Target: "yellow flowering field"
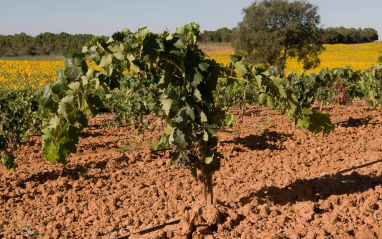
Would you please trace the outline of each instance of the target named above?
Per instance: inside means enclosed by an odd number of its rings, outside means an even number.
[[[64,67],[64,62],[55,60],[44,60],[40,61],[34,60],[0,60],[0,87],[10,89],[38,88],[44,85],[54,82],[56,78],[56,70]],[[348,65],[357,70],[364,70],[369,66],[376,63],[378,57],[382,51],[382,42],[374,42],[374,43],[351,45],[338,44],[336,45],[325,45],[326,51],[320,55],[321,65],[317,68],[310,71],[317,72],[321,69],[326,68],[332,69]],[[233,49],[229,44],[211,45],[206,44],[200,47],[213,59],[224,64],[230,62],[229,55],[233,53]],[[297,72],[302,71],[302,65],[292,59],[287,62],[286,72],[292,71]],[[90,68],[95,67],[89,63]]]
[[[48,61],[14,60],[0,60],[0,87],[10,89],[39,88],[47,84],[55,81],[56,77],[56,70],[64,67],[64,61]]]
[[[346,45],[345,44],[327,45],[323,46],[327,49],[320,56],[321,61],[321,65],[315,69],[311,70],[313,72],[317,72],[323,68],[327,68],[331,69],[346,66],[351,66],[355,70],[363,70],[371,65],[376,63],[378,57],[382,52],[382,42],[373,42],[375,43]],[[225,64],[230,62],[229,55],[233,53],[233,48],[220,52],[206,52],[210,57],[218,62]],[[303,70],[301,65],[295,59],[291,59],[287,61],[287,65],[286,72],[292,71],[295,72],[299,72]]]
[[[50,60],[0,60],[0,88],[4,88],[13,90],[15,89],[19,89],[34,88],[32,89],[40,88],[45,85],[52,83],[56,80],[56,71],[64,67],[64,61]],[[92,62],[87,63],[91,69],[95,69],[100,70],[98,66]]]
[[[318,68],[311,70],[313,72],[318,72],[320,69],[327,68],[331,69],[345,66],[349,66],[356,70],[364,70],[371,65],[376,64],[378,57],[382,52],[382,42],[374,42],[374,43],[351,45],[342,44],[330,45],[324,45],[326,49],[320,56],[321,64]],[[296,60],[288,60],[286,71],[300,72],[302,69],[302,65],[298,64]]]

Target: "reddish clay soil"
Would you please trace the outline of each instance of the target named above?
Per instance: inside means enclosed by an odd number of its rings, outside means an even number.
[[[130,238],[366,238],[382,238],[382,162],[377,162],[368,166],[342,173],[337,172],[382,159],[382,115],[380,110],[373,110],[362,105],[358,106],[326,106],[325,111],[331,114],[334,122],[341,121],[334,132],[326,136],[316,135],[296,129],[288,118],[273,110],[252,108],[248,110],[243,123],[237,123],[232,131],[217,131],[220,140],[219,149],[224,155],[220,172],[214,173],[214,206],[202,207],[202,185],[195,180],[185,168],[172,166],[168,152],[155,155],[150,153],[149,146],[156,142],[160,134],[159,129],[136,136],[133,128],[129,126],[101,128],[96,126],[111,119],[111,115],[102,115],[91,120],[92,126],[85,130],[81,139],[78,153],[69,157],[69,163],[65,166],[50,163],[43,158],[40,138],[33,137],[21,147],[17,154],[18,169],[9,172],[0,166],[0,238],[112,238],[132,234]],[[180,223],[142,235],[132,233],[180,219]]]

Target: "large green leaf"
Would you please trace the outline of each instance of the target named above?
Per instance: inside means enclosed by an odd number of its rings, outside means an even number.
[[[162,99],[161,101],[163,110],[165,111],[167,115],[169,114],[171,109],[172,103],[173,101],[170,99]]]

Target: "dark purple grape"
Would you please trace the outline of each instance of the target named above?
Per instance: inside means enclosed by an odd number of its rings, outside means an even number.
[[[183,166],[185,169],[189,169],[190,168],[188,163],[186,159],[183,157],[182,157],[180,161],[180,162]]]

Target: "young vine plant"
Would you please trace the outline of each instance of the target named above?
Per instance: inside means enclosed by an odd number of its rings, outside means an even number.
[[[220,168],[220,162],[223,156],[218,150],[218,139],[215,134],[214,127],[224,127],[230,119],[229,114],[216,104],[215,93],[219,79],[223,78],[228,81],[234,81],[242,77],[258,90],[260,103],[287,113],[301,127],[316,133],[320,132],[327,133],[334,129],[328,115],[303,107],[282,78],[274,76],[264,69],[246,64],[241,56],[231,56],[232,62],[225,67],[208,58],[199,48],[198,43],[201,33],[197,24],[192,23],[177,29],[175,33],[171,33],[167,30],[159,34],[151,33],[147,28],[143,28],[134,33],[127,30],[115,33],[108,40],[96,38],[80,52],[69,52],[65,54],[65,68],[59,71],[56,82],[44,87],[40,102],[40,115],[45,125],[42,138],[43,151],[48,161],[66,164],[68,155],[75,152],[82,129],[88,125],[88,115],[94,116],[104,107],[101,94],[110,97],[113,90],[117,89],[124,93],[126,114],[137,127],[150,124],[146,116],[152,114],[164,119],[166,124],[159,145],[172,145],[171,156],[174,164],[184,163],[190,170],[192,175],[201,179],[204,184],[204,198],[207,204],[213,204],[212,174]],[[90,69],[87,62],[93,62],[98,67]]]

